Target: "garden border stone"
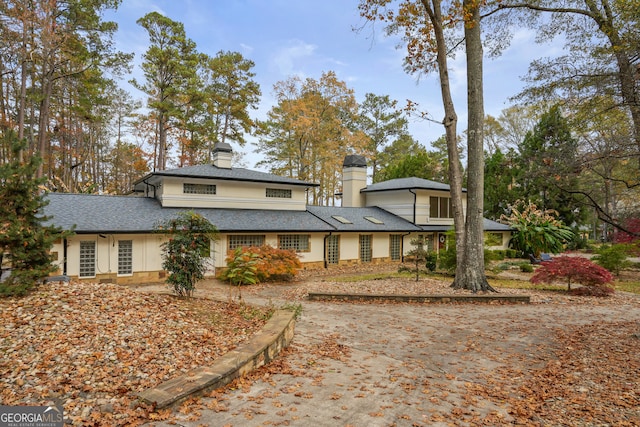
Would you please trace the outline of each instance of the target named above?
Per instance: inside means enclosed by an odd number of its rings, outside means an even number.
[[[496,303],[517,303],[526,304],[530,303],[530,296],[526,295],[506,295],[484,294],[465,294],[443,295],[413,295],[391,294],[358,294],[336,293],[324,293],[310,292],[307,297],[311,301],[379,301],[414,303]]]
[[[189,397],[202,394],[208,391],[221,387],[242,376],[270,362],[293,340],[296,313],[289,310],[277,310],[261,330],[246,343],[217,359],[213,365],[194,369],[180,376],[164,382],[154,387],[138,393],[138,397],[145,403],[152,404],[157,408],[163,408],[177,403]]]

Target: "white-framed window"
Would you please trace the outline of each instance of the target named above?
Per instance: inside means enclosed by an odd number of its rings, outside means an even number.
[[[235,250],[236,248],[241,247],[260,246],[264,245],[265,239],[265,235],[230,235],[228,238],[228,247],[229,251]]]
[[[79,277],[83,278],[96,277],[96,242],[92,240],[93,241],[80,241],[80,248],[79,271]]]
[[[396,260],[401,260],[402,240],[402,235],[398,234],[390,235],[390,256],[391,260],[398,261]]]
[[[297,252],[310,252],[310,235],[300,234],[296,234],[294,235],[278,235],[278,248],[283,249],[293,250]]]
[[[430,218],[453,218],[453,210],[451,204],[451,197],[440,197],[430,196]]]
[[[203,184],[187,183],[183,183],[183,194],[197,194],[216,195],[216,184]]]
[[[133,272],[133,256],[133,240],[118,240],[118,275],[131,275]]]
[[[282,189],[270,188],[266,188],[266,197],[269,198],[292,198],[292,190],[290,189]]]
[[[360,262],[372,262],[372,235],[359,235],[360,257]]]

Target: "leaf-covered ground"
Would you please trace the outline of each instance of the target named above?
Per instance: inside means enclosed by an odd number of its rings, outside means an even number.
[[[136,403],[135,393],[190,369],[211,363],[214,359],[244,341],[264,324],[266,310],[200,298],[204,296],[226,301],[229,287],[215,280],[200,284],[195,300],[184,300],[166,294],[166,286],[141,287],[136,290],[109,284],[48,284],[26,298],[0,300],[0,403],[9,405],[62,403],[74,425],[134,425],[149,421],[162,424],[207,425],[206,410],[229,419],[221,425],[304,425],[304,412],[319,406],[322,391],[337,407],[335,425],[346,425],[338,419],[370,394],[363,380],[372,374],[366,361],[389,352],[402,366],[394,366],[387,382],[376,383],[370,388],[387,391],[398,387],[392,406],[381,401],[364,415],[376,426],[397,409],[395,425],[423,425],[632,426],[640,424],[640,314],[640,297],[622,292],[606,298],[568,296],[563,292],[499,289],[505,293],[524,293],[532,296],[531,314],[519,317],[518,310],[491,305],[457,305],[435,309],[409,305],[360,307],[348,305],[315,304],[317,314],[304,310],[293,346],[271,364],[206,398],[190,400],[180,407],[159,412]],[[296,283],[259,285],[242,289],[243,299],[269,305],[283,300],[306,305],[303,298],[311,290],[367,293],[451,293],[448,280],[398,278],[347,282],[333,278],[332,274],[354,275],[354,267],[323,272],[307,271]],[[420,326],[406,323],[397,313],[409,311],[420,316]],[[400,346],[409,358],[399,359],[398,332],[408,340]],[[343,319],[326,330],[321,329],[338,312]],[[373,326],[382,323],[397,335],[386,336]],[[339,372],[355,365],[359,370],[352,379]],[[372,272],[385,271],[385,266],[367,267]],[[255,383],[261,391],[258,397],[250,393]]]
[[[223,303],[204,299],[182,299],[169,295],[145,294],[112,284],[51,283],[41,286],[35,293],[23,298],[0,299],[0,402],[4,405],[40,405],[61,402],[69,419],[76,425],[133,425],[147,419],[151,408],[137,405],[134,394],[196,367],[211,364],[213,360],[244,342],[265,324],[267,310],[252,308],[245,305]]]
[[[338,425],[476,426],[635,426],[640,424],[640,296],[621,292],[606,298],[571,296],[561,284],[555,291],[499,289],[501,293],[524,293],[532,296],[532,304],[518,308],[484,304],[428,305],[365,303],[304,303],[305,294],[311,291],[326,291],[388,294],[404,293],[433,294],[451,293],[448,280],[393,278],[347,281],[337,277],[333,274],[305,273],[303,280],[293,284],[261,285],[243,290],[244,296],[264,299],[282,297],[303,303],[305,311],[297,327],[300,334],[279,360],[205,399],[193,400],[176,411],[177,423],[186,426],[206,425],[212,418],[228,426],[302,425],[321,414],[316,408],[326,406],[326,401],[335,402],[334,423]],[[391,366],[387,376],[376,376],[376,371],[366,364],[379,356],[401,363],[403,367]],[[371,396],[366,411],[357,403]],[[340,276],[357,275],[353,268],[347,268]],[[372,267],[367,272],[383,271],[384,267]],[[340,316],[344,321],[330,320]]]

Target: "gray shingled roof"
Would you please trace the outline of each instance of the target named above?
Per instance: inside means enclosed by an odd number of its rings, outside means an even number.
[[[100,233],[143,233],[152,232],[157,224],[173,217],[190,208],[162,208],[156,199],[139,197],[51,193],[46,196],[50,204],[44,208],[44,214],[53,218],[48,222],[65,229],[71,229],[73,225],[77,234]],[[315,232],[334,231],[333,227],[306,211],[299,211],[204,208],[194,208],[193,211],[205,217],[222,232],[250,232],[254,231],[267,232],[298,232],[302,231]]]
[[[425,179],[412,177],[413,178],[405,178],[393,179],[386,181],[369,185],[364,188],[361,192],[391,191],[396,190],[421,189],[432,190],[449,191],[450,187],[449,185]],[[462,190],[466,192],[466,189]]]
[[[383,209],[376,207],[365,207],[361,208],[345,207],[309,206],[307,208],[309,212],[331,225],[338,231],[375,231],[398,232],[421,231],[420,227],[416,226],[412,223]],[[335,219],[334,216],[339,216],[349,220],[352,224],[345,224]],[[374,217],[384,224],[375,224],[364,217]]]
[[[295,179],[243,168],[220,168],[211,164],[202,164],[174,169],[153,172],[138,180],[134,184],[139,184],[152,178],[162,176],[210,178],[228,180],[274,183],[293,185],[298,185],[307,187],[312,186],[317,187],[320,185]]]
[[[342,207],[308,206],[307,211],[209,208],[195,208],[191,210],[204,216],[222,232],[284,232],[373,231],[396,232],[425,231],[447,231],[451,226],[418,226],[381,208],[375,207],[352,208]],[[44,210],[45,215],[52,218],[47,222],[68,230],[74,227],[77,234],[103,233],[151,233],[159,223],[175,217],[179,213],[190,208],[163,208],[156,199],[143,197],[58,193],[49,193],[46,197],[49,203]],[[509,231],[509,226],[485,219],[484,223],[485,231]],[[349,220],[351,224],[344,224],[333,217],[340,216]],[[372,216],[383,223],[377,224],[366,219]]]

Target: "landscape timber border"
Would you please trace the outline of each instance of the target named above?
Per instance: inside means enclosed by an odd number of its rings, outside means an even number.
[[[180,402],[191,396],[199,395],[223,386],[240,377],[270,362],[290,343],[294,335],[296,312],[289,310],[276,310],[262,329],[246,343],[220,357],[210,366],[196,368],[180,376],[161,383],[154,387],[138,393],[138,398],[146,403],[155,405],[156,408],[164,408]]]
[[[318,293],[315,292],[307,294],[310,301],[332,301],[388,302],[411,303],[497,303],[530,304],[530,295],[506,295],[484,294],[466,294],[444,295],[414,295],[392,294],[358,294],[336,293]]]

